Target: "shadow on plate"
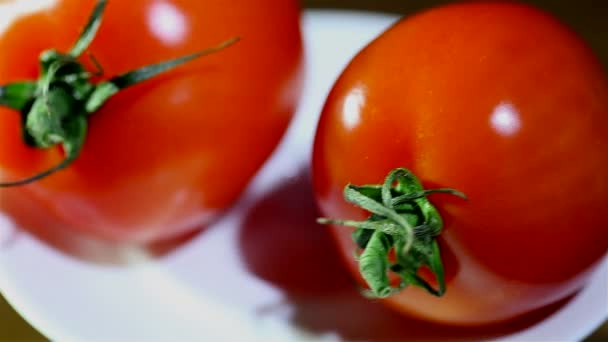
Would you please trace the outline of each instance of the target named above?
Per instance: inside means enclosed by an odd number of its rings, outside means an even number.
[[[303,171],[298,177],[289,180],[261,199],[249,211],[240,232],[239,240],[242,257],[249,271],[283,290],[288,301],[259,311],[260,316],[278,314],[285,305],[294,309],[289,320],[296,326],[314,335],[335,334],[346,340],[446,340],[464,340],[492,338],[515,332],[535,324],[561,307],[565,301],[505,324],[480,328],[462,328],[439,325],[404,317],[378,303],[362,297],[345,269],[340,263],[340,258],[327,228],[316,223],[317,213],[309,174]]]
[[[0,236],[0,252],[4,249],[8,249],[19,241],[24,234],[29,234],[47,246],[52,248],[64,255],[78,260],[103,265],[127,265],[144,262],[167,255],[199,234],[203,228],[192,231],[173,239],[143,246],[123,245],[106,241],[95,239],[70,229],[66,229],[60,222],[49,220],[52,215],[39,215],[35,214],[38,207],[22,192],[11,189],[4,192],[0,200],[0,212],[12,212],[12,217],[2,217],[2,224],[9,228],[2,230],[0,234],[9,234],[9,236]]]

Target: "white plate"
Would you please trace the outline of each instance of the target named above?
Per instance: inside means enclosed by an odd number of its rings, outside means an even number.
[[[136,266],[119,266],[87,262],[59,251],[18,230],[6,219],[0,220],[0,289],[10,303],[35,327],[52,340],[64,341],[105,340],[244,340],[347,339],[413,338],[419,340],[446,337],[505,339],[512,340],[579,340],[589,333],[608,317],[608,268],[606,262],[589,285],[574,298],[536,323],[517,323],[500,330],[483,330],[449,329],[402,318],[377,304],[362,299],[352,287],[348,277],[337,262],[326,231],[314,224],[315,212],[307,168],[315,122],[329,88],[349,59],[365,44],[397,19],[392,16],[347,12],[307,11],[303,21],[308,62],[308,75],[303,104],[280,147],[258,175],[238,204],[219,223],[163,256],[150,257],[145,251],[129,250],[121,251],[122,255],[144,261]],[[88,248],[99,256],[116,252],[91,244]]]

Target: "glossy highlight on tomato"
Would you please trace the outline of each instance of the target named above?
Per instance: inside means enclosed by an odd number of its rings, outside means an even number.
[[[234,36],[240,37],[238,44],[188,63],[155,78],[121,91],[89,118],[86,141],[79,156],[68,168],[26,186],[0,189],[2,211],[21,225],[37,225],[38,230],[71,230],[106,240],[129,243],[148,243],[172,238],[201,227],[234,201],[280,140],[294,112],[300,95],[303,67],[303,58],[298,1],[273,0],[237,1],[227,5],[217,1],[155,0],[117,1],[109,0],[97,34],[81,59],[91,72],[96,72],[96,62],[101,68],[100,81],[148,65],[201,51]],[[15,19],[0,36],[0,84],[37,79],[40,73],[38,61],[41,52],[50,49],[66,52],[71,48],[95,6],[96,1],[58,0],[49,6]],[[0,181],[5,182],[26,178],[55,165],[62,160],[64,152],[60,147],[45,150],[28,147],[22,136],[22,122],[18,112],[2,107],[0,111]]]
[[[348,185],[382,184],[389,171],[399,168],[411,169],[426,188],[454,188],[466,194],[468,201],[446,194],[432,194],[428,198],[442,215],[444,226],[438,240],[445,271],[447,290],[443,296],[431,296],[422,289],[411,286],[382,300],[388,305],[408,314],[433,321],[459,325],[481,325],[505,321],[556,302],[573,294],[583,286],[608,250],[608,182],[605,176],[608,164],[608,84],[605,71],[591,50],[570,30],[551,16],[537,9],[520,4],[479,2],[443,6],[406,18],[389,29],[361,51],[350,63],[329,94],[318,125],[314,146],[312,170],[316,195],[322,216],[334,219],[364,220],[370,213],[345,202],[342,190]],[[337,245],[346,264],[363,285],[354,254],[357,248],[351,236],[352,228],[332,226]],[[419,276],[432,280],[424,268]]]

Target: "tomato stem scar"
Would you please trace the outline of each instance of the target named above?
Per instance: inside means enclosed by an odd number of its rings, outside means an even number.
[[[94,76],[99,76],[103,68],[91,54],[88,54],[96,69],[95,73],[90,73],[78,59],[88,48],[98,32],[108,0],[98,0],[89,19],[76,42],[68,54],[51,49],[43,51],[40,56],[41,75],[37,81],[16,82],[0,86],[0,105],[19,111],[22,116],[24,141],[33,148],[46,149],[61,146],[66,157],[57,165],[25,179],[0,184],[0,188],[25,185],[42,179],[69,166],[80,154],[85,141],[88,125],[87,117],[95,113],[113,96],[121,90],[148,80],[198,58],[220,51],[239,41],[239,36],[229,39],[213,47],[187,55],[143,67],[95,84],[90,79]]]
[[[405,168],[396,168],[389,173],[382,184],[358,186],[349,184],[344,188],[344,198],[348,202],[369,211],[371,215],[364,221],[338,220],[323,218],[318,219],[318,223],[354,227],[353,240],[362,251],[358,257],[359,271],[371,290],[365,294],[369,297],[385,298],[409,285],[421,287],[433,295],[442,296],[446,290],[444,270],[436,237],[442,232],[443,222],[437,210],[426,197],[435,193],[445,193],[467,199],[466,195],[454,189],[435,189],[425,190],[416,176]],[[438,285],[437,290],[417,274],[422,266],[428,267],[434,275]],[[399,286],[392,286],[388,276],[391,272],[400,278]],[[396,257],[394,261],[388,256],[394,251]]]

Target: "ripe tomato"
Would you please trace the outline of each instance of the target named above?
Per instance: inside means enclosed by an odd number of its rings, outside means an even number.
[[[299,24],[299,8],[296,0],[236,0],[228,5],[221,1],[153,0],[116,1],[109,0],[98,31],[87,51],[103,69],[101,80],[145,66],[203,50],[235,36],[242,38],[237,44],[218,52],[187,63],[158,77],[119,92],[88,119],[88,135],[79,157],[67,168],[27,186],[0,189],[0,196],[5,212],[19,222],[43,224],[45,230],[69,229],[112,241],[144,243],[175,237],[209,222],[212,217],[235,200],[252,176],[273,150],[290,121],[300,95],[303,56]],[[53,48],[66,53],[73,45],[95,6],[95,0],[61,0],[15,20],[0,35],[0,84],[39,78],[39,56],[42,51]],[[60,147],[43,150],[31,148],[23,142],[19,112],[0,107],[0,156],[1,180],[5,182],[25,178],[55,165],[64,157]],[[95,72],[86,53],[81,60]],[[2,11],[8,11],[16,2],[3,5]]]
[[[461,325],[487,324],[507,320],[563,299],[581,288],[608,248],[608,217],[604,212],[608,204],[608,83],[604,71],[588,47],[572,32],[547,14],[524,5],[500,3],[468,3],[435,8],[399,22],[361,51],[351,62],[331,91],[320,118],[314,148],[312,169],[317,200],[323,216],[335,219],[359,220],[368,217],[370,213],[345,202],[342,192],[347,184],[381,184],[387,174],[395,168],[407,168],[417,175],[426,188],[447,187],[459,190],[468,196],[468,202],[444,193],[428,196],[443,218],[444,230],[438,237],[448,291],[441,297],[428,295],[423,289],[410,286],[382,301],[399,310],[428,320]],[[353,254],[357,248],[351,237],[352,229],[333,225],[332,229],[346,263],[355,274],[360,274]],[[433,284],[425,267],[417,275]]]

